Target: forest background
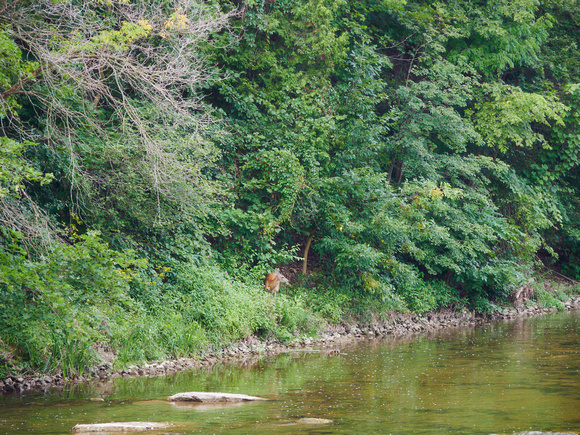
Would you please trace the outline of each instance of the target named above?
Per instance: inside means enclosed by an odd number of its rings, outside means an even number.
[[[349,316],[361,319],[385,316],[394,311],[420,314],[443,307],[489,312],[497,309],[548,267],[572,279],[580,279],[580,124],[580,5],[577,0],[452,0],[427,2],[416,0],[2,0],[0,8],[0,375],[29,371],[80,373],[99,363],[100,351],[114,352],[118,367],[140,361],[192,355],[253,334],[286,342]],[[291,281],[275,298],[262,288],[264,275],[278,265]],[[558,304],[556,296],[536,288],[536,300]]]

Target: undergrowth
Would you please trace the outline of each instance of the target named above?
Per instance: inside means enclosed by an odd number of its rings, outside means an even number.
[[[421,288],[400,293],[383,292],[379,298],[376,294],[361,295],[351,291],[312,283],[283,287],[276,297],[264,291],[261,281],[248,276],[244,281],[233,278],[212,261],[205,264],[182,263],[163,276],[153,276],[131,252],[119,253],[109,250],[96,234],[88,233],[74,245],[56,249],[48,256],[37,261],[21,260],[18,268],[2,267],[0,279],[0,378],[15,373],[61,373],[67,377],[82,374],[105,362],[98,351],[106,347],[114,357],[113,368],[120,368],[149,361],[190,356],[217,349],[251,335],[267,338],[276,338],[286,344],[301,335],[314,335],[330,323],[338,323],[349,317],[359,321],[386,318],[393,312],[419,314],[445,307],[472,308],[479,303],[485,310],[498,308],[493,301],[467,301],[454,289],[438,281],[426,284]],[[561,309],[568,295],[580,292],[579,286],[548,291],[538,285],[535,291],[535,302],[541,306],[555,306]]]

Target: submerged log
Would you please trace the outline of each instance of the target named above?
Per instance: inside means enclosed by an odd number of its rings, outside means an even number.
[[[99,433],[122,432],[140,432],[148,430],[169,428],[174,425],[171,423],[145,422],[137,421],[139,422],[114,422],[106,423],[84,424],[77,424],[72,429],[72,433]]]
[[[186,392],[184,393],[179,393],[168,397],[168,400],[173,402],[180,401],[206,403],[217,403],[236,402],[255,401],[268,400],[259,397],[242,394],[235,394],[215,392]]]

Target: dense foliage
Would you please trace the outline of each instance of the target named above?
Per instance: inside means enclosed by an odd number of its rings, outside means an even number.
[[[580,47],[580,5],[577,0],[498,0],[474,1],[362,0],[152,0],[10,0],[0,3],[0,347],[4,366],[70,372],[92,366],[101,352],[115,351],[119,363],[184,355],[258,332],[290,341],[294,334],[315,329],[323,319],[339,321],[345,313],[383,313],[389,310],[423,312],[451,305],[486,311],[509,299],[538,270],[552,265],[571,278],[580,280]],[[264,273],[281,264],[293,273],[293,286],[273,299],[260,285]]]

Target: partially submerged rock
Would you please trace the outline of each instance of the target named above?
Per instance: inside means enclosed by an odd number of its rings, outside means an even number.
[[[72,429],[72,433],[100,433],[107,432],[105,433],[116,432],[139,432],[148,430],[169,428],[174,425],[170,423],[146,422],[139,422],[114,422],[106,423],[84,424],[77,424]]]
[[[243,402],[216,402],[212,403],[194,402],[190,402],[181,401],[177,402],[170,402],[170,406],[171,406],[177,409],[186,410],[192,410],[197,412],[214,411],[218,409],[229,409],[235,407],[243,406]]]
[[[332,423],[333,421],[328,419],[318,418],[302,418],[298,420],[299,423],[312,424],[325,424]]]
[[[524,431],[526,432],[522,432],[514,434],[515,435],[577,435],[577,433],[575,432],[553,432],[533,431]]]
[[[181,401],[187,402],[210,403],[230,403],[250,401],[255,401],[268,400],[263,398],[241,394],[237,394],[214,392],[187,392],[183,393],[179,393],[168,397],[168,400],[172,402]]]

